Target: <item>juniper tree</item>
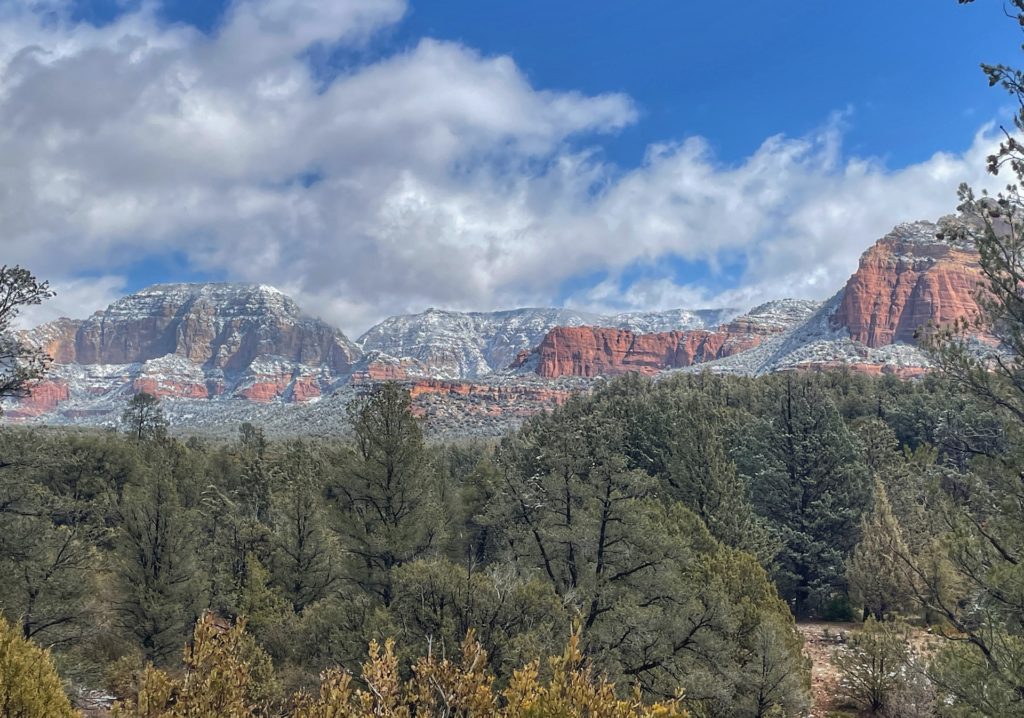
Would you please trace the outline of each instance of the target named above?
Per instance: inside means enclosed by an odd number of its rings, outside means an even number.
[[[889,613],[899,611],[909,604],[911,593],[907,571],[900,558],[909,554],[901,528],[893,513],[883,484],[877,479],[875,485],[872,511],[861,518],[861,537],[849,561],[847,573],[852,598],[863,606],[865,617],[869,614],[881,622]]]
[[[22,636],[17,630],[0,617],[0,709],[3,715],[15,718],[74,718],[79,714],[72,709],[49,653]]]

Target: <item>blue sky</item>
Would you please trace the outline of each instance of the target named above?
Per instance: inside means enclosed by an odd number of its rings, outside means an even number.
[[[741,1],[723,13],[719,4],[657,0],[517,0],[441,0],[414,2],[402,22],[359,51],[318,49],[310,61],[328,74],[414,46],[424,36],[456,41],[487,54],[511,55],[536,87],[594,93],[617,91],[630,95],[640,107],[640,122],[600,144],[609,158],[626,167],[639,162],[648,143],[696,134],[710,139],[721,162],[736,162],[755,150],[767,135],[799,136],[821,125],[833,112],[847,112],[846,150],[881,157],[894,167],[924,160],[937,151],[967,148],[980,122],[1004,116],[1009,97],[987,89],[979,62],[1015,62],[1021,36],[1014,24],[1001,19],[994,1],[967,8],[951,0],[870,0],[854,3],[809,3],[805,0]],[[208,33],[215,32],[228,4],[225,0],[164,0],[160,14],[166,22],[191,24]],[[78,0],[77,17],[103,24],[123,13],[123,0]]]
[[[302,127],[324,129],[351,105],[323,106],[332,93],[373,104],[372,81],[441,66],[467,75],[459,99],[481,97],[465,118],[449,107],[430,107],[388,95],[379,109],[367,105],[361,126],[408,105],[439,116],[441,124],[418,127],[414,117],[385,118],[398,143],[417,138],[407,164],[399,153],[386,167],[369,146],[344,151],[345,165],[323,167],[317,155],[334,147],[308,147],[302,163],[262,158],[257,147],[238,173],[209,170],[174,188],[147,176],[138,197],[119,185],[122,208],[182,203],[173,221],[158,212],[127,229],[116,222],[77,230],[106,252],[98,261],[52,266],[56,277],[83,293],[88,280],[110,295],[160,281],[227,279],[278,283],[345,325],[359,326],[383,314],[438,305],[485,308],[512,303],[563,303],[621,309],[682,302],[756,301],[775,291],[821,298],[838,288],[860,251],[896,222],[953,209],[951,170],[972,179],[986,142],[977,135],[992,120],[1009,121],[1008,96],[986,87],[979,61],[1017,61],[1020,34],[994,1],[964,7],[951,0],[867,0],[858,3],[744,2],[729,5],[662,0],[602,1],[387,0],[393,10],[359,7],[362,0],[339,0],[353,12],[317,19],[329,3],[276,0],[168,0],[156,6],[112,0],[78,0],[50,17],[15,12],[7,21],[11,37],[110,49],[107,77],[135,71],[123,38],[142,35],[153,48],[165,42],[204,79],[231,65],[216,49],[282,44],[248,72],[278,79],[301,65],[315,88],[292,103],[312,108]],[[242,194],[292,184],[300,187],[274,198],[283,207],[240,221],[215,210]],[[249,106],[257,75],[244,77],[197,83],[191,95]],[[267,127],[238,125],[239,146],[278,143],[284,152],[304,137],[271,135]],[[451,267],[423,257],[467,248],[465,292],[452,291]],[[110,116],[96,119],[96,127],[119,126],[118,101],[137,112],[143,91],[126,87],[123,95],[110,91]],[[75,217],[110,216],[96,197],[68,210],[68,226],[54,229],[57,239],[76,235]],[[525,116],[516,126],[496,130],[493,116],[535,101],[543,128]],[[929,196],[859,212],[857,197],[907,195],[917,186]],[[756,195],[759,210],[746,219],[724,196],[730,192]],[[138,187],[139,157],[152,157],[150,148],[129,148],[122,165]],[[189,187],[209,188],[211,207],[188,204]],[[774,276],[798,254],[807,255],[791,281]],[[820,235],[807,253],[786,245],[802,233]],[[398,267],[388,279],[362,280],[371,266]],[[371,218],[355,215],[384,192],[391,193]],[[154,59],[151,87],[162,87],[168,70]],[[312,30],[290,16],[308,16],[338,32]],[[630,191],[651,206],[628,217]],[[351,189],[353,209],[343,216],[334,203]],[[149,115],[145,126],[163,127],[181,117]],[[550,257],[572,256],[561,272],[549,271]],[[509,92],[491,96],[492,72]],[[229,254],[241,251],[262,259],[248,264]],[[332,283],[323,269],[329,261],[341,279]],[[821,216],[859,218],[833,226]],[[261,160],[280,168],[249,172]],[[228,46],[233,32],[250,44]],[[38,113],[53,111],[40,97]],[[403,242],[423,242],[414,253]],[[705,217],[723,218],[712,229]],[[237,233],[256,236],[240,244]]]

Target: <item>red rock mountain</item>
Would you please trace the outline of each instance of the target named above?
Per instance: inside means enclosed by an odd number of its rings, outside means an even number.
[[[303,316],[295,302],[275,289],[263,286],[230,284],[179,284],[154,286],[124,298],[85,320],[60,319],[25,333],[25,338],[48,353],[54,361],[47,379],[10,413],[29,417],[49,412],[67,400],[148,392],[160,397],[206,399],[226,395],[265,402],[270,400],[303,401],[318,397],[339,379],[347,377],[362,353],[338,330],[321,321]]]
[[[765,337],[778,334],[806,319],[818,307],[817,303],[794,300],[781,300],[763,305],[713,330],[674,331],[643,334],[623,329],[591,326],[579,327],[558,327],[548,332],[541,343],[533,352],[521,354],[514,367],[533,366],[537,374],[543,377],[577,376],[582,377],[609,376],[632,372],[652,374],[668,369],[685,367],[741,353],[759,345]]]
[[[940,226],[930,222],[917,222],[899,226],[880,240],[862,255],[858,269],[847,282],[840,305],[833,319],[834,326],[848,328],[851,338],[873,348],[898,342],[913,343],[915,331],[929,324],[947,325],[959,318],[972,318],[979,313],[975,295],[981,281],[977,252],[970,246],[952,244],[935,238]]]
[[[312,367],[325,367],[336,373],[346,374],[361,353],[340,331],[319,320],[302,317],[296,302],[271,287],[230,284],[177,284],[154,286],[120,300],[83,321],[62,319],[34,330],[39,342],[57,364],[110,365],[138,363],[173,355],[210,369],[241,372],[259,357],[271,356]]]

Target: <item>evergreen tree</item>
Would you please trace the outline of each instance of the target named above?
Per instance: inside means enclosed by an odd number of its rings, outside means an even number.
[[[192,519],[180,504],[175,484],[165,466],[159,466],[142,478],[142,484],[128,488],[119,510],[120,526],[116,537],[114,571],[117,581],[117,596],[114,601],[118,623],[125,634],[136,638],[147,658],[165,663],[177,650],[196,614],[196,583]]]
[[[774,574],[782,596],[791,602],[795,615],[804,616],[822,612],[829,603],[846,595],[845,561],[858,539],[859,518],[870,502],[870,483],[854,438],[842,420],[829,395],[821,389],[816,378],[787,374],[769,384],[761,420],[737,451],[737,457],[751,483],[755,506],[779,531],[783,546],[777,557]]]
[[[238,492],[246,508],[246,513],[262,524],[268,524],[271,500],[272,480],[266,455],[268,443],[262,429],[246,422],[241,425],[239,434],[240,442],[240,452],[243,465],[241,481]]]
[[[441,514],[438,480],[431,466],[419,424],[412,414],[409,393],[393,383],[386,383],[366,397],[352,402],[348,409],[355,437],[355,449],[343,466],[340,477],[329,489],[337,509],[335,525],[347,552],[355,558],[352,569],[354,581],[365,590],[379,597],[386,607],[394,600],[393,572],[398,566],[426,555],[439,545],[446,518]]]
[[[470,631],[489,647],[492,668],[502,680],[510,678],[513,670],[536,657],[558,649],[571,625],[570,618],[551,584],[537,576],[527,579],[510,565],[497,565],[486,569],[457,565],[443,559],[425,559],[403,565],[395,570],[395,597],[382,623],[374,627],[373,634],[393,636],[405,651],[415,656],[426,646],[439,655],[456,655],[464,637]]]
[[[0,609],[13,620],[18,620],[24,637],[52,645],[76,640],[88,632],[92,615],[93,576],[100,558],[92,543],[94,537],[89,527],[81,525],[53,525],[48,517],[14,516],[0,521],[0,575],[7,577],[0,586]]]
[[[845,648],[835,653],[833,659],[841,674],[839,685],[840,698],[871,715],[894,715],[885,710],[892,707],[893,700],[907,680],[907,672],[911,662],[910,641],[909,631],[905,625],[893,622],[881,622],[869,617],[861,630],[854,632]]]
[[[798,640],[785,608],[751,556],[723,548],[707,531],[702,521],[679,502],[663,502],[656,497],[657,481],[642,471],[627,468],[630,460],[617,451],[621,435],[614,419],[593,409],[599,398],[575,398],[551,414],[531,419],[517,434],[504,440],[499,456],[503,485],[490,519],[504,531],[510,558],[524,569],[547,577],[560,597],[580,615],[586,652],[611,676],[634,680],[653,694],[665,694],[684,687],[691,705],[713,716],[742,704],[754,706],[752,672],[760,670],[752,659],[756,629],[771,616],[787,617],[774,625],[789,659],[788,671],[803,677]],[[800,689],[783,700],[788,711],[802,704],[807,693]]]
[[[996,443],[986,440],[965,442],[968,456],[953,464],[938,483],[944,495],[942,518],[949,528],[945,561],[935,567],[908,556],[917,579],[917,598],[928,612],[942,616],[951,627],[951,641],[936,659],[932,673],[940,688],[949,695],[954,715],[1024,716],[1024,485],[1020,479],[1024,474],[1024,296],[1020,291],[1024,278],[1024,148],[1017,135],[1009,133],[988,162],[993,175],[1008,168],[1013,182],[996,197],[977,196],[966,186],[961,187],[960,219],[944,223],[940,235],[951,242],[977,248],[983,284],[977,296],[981,313],[948,329],[932,330],[928,337],[941,370],[959,389],[999,417],[1004,434],[1002,452]],[[1018,131],[1024,129],[1024,72],[1006,65],[981,65],[990,85],[1002,87],[1014,98],[1018,111],[1013,120]],[[971,330],[986,331],[998,341],[998,351],[988,350],[972,341]],[[1024,0],[1008,0],[1007,12],[1019,26],[1024,24]],[[950,592],[946,575],[951,572],[958,585]]]
[[[755,514],[746,482],[738,475],[735,464],[727,455],[725,443],[726,425],[721,412],[702,394],[692,394],[675,400],[671,417],[673,435],[668,444],[667,481],[673,498],[681,501],[701,518],[714,536],[728,545],[748,551],[756,556],[765,564],[770,563],[778,548],[763,520]]]
[[[891,612],[901,611],[910,601],[911,591],[907,570],[901,559],[908,554],[901,527],[893,514],[883,483],[876,479],[872,511],[861,518],[861,537],[848,564],[847,575],[853,600],[860,602],[864,609],[865,617],[869,614],[880,622]]]
[[[291,443],[283,459],[281,484],[273,499],[273,528],[271,563],[275,580],[282,589],[296,613],[301,613],[307,606],[327,597],[341,579],[338,563],[338,552],[325,524],[321,488],[323,484],[323,467],[308,445],[302,442]]]
[[[50,289],[48,282],[40,282],[27,270],[18,266],[9,267],[0,265],[0,398],[23,396],[35,380],[42,376],[50,360],[44,352],[26,343],[12,331],[12,325],[20,310],[27,306],[37,305],[54,294]]]
[[[49,653],[40,648],[22,636],[20,632],[0,617],[0,715],[12,718],[74,718],[78,714],[73,711]]]
[[[121,417],[121,422],[126,434],[139,441],[161,439],[166,436],[168,424],[160,406],[160,400],[153,395],[146,392],[141,392],[134,396],[129,401]]]

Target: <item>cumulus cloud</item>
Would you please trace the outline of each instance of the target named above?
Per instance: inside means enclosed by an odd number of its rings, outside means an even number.
[[[328,80],[314,76],[306,57],[316,48],[372,44],[375,34],[400,21],[407,7],[399,0],[236,0],[212,36],[183,25],[162,25],[151,3],[100,27],[73,22],[61,3],[15,2],[0,11],[0,216],[4,217],[3,259],[57,280],[76,301],[50,304],[49,312],[79,314],[119,290],[122,269],[152,254],[174,253],[207,273],[278,285],[314,312],[355,333],[388,314],[437,306],[480,309],[553,303],[571,278],[602,270],[608,279],[569,295],[568,303],[595,308],[629,309],[722,304],[742,306],[779,296],[826,297],[843,283],[864,248],[898,221],[937,217],[952,210],[959,181],[983,182],[984,156],[994,137],[982,130],[964,154],[939,154],[920,164],[892,171],[876,160],[845,157],[840,119],[807,138],[771,137],[742,163],[723,165],[705,141],[694,137],[650,147],[640,166],[627,170],[608,165],[590,146],[639,119],[632,100],[621,94],[586,95],[535,88],[509,56],[487,56],[459,44],[426,39],[402,52],[353,65]],[[745,260],[738,287],[721,293],[700,282],[681,285],[657,272],[668,258],[704,262],[714,271],[723,256]],[[643,280],[626,281],[623,272],[649,265]],[[90,295],[83,274],[103,276]]]

